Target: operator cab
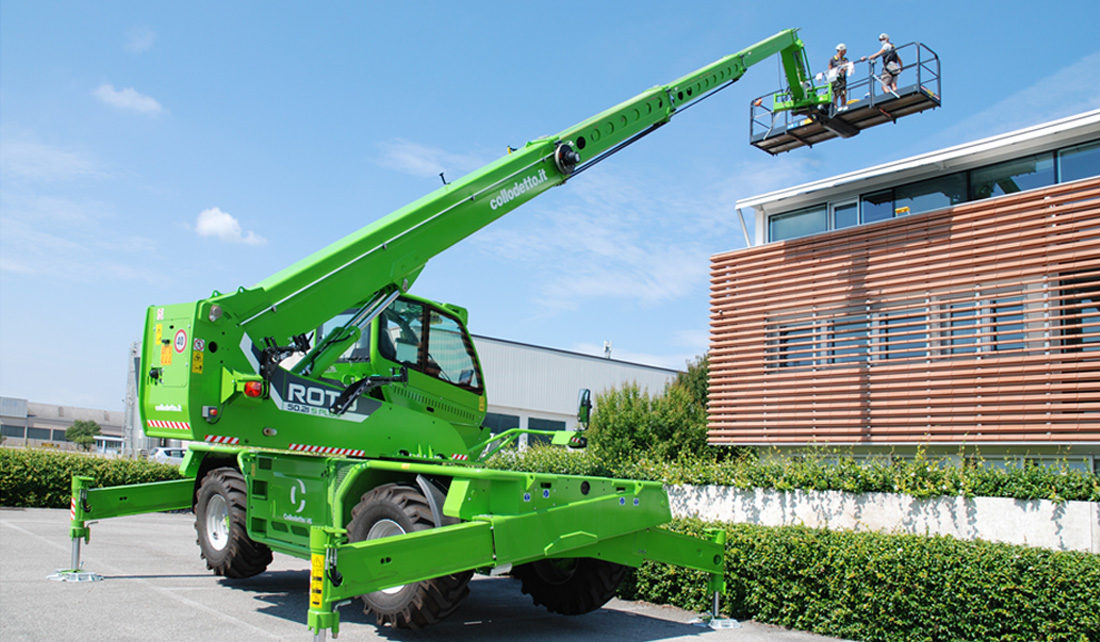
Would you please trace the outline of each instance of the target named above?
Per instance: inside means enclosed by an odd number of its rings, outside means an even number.
[[[347,310],[317,328],[315,335],[324,343],[335,337],[348,336],[334,342],[345,346],[339,356],[324,365],[315,375],[319,379],[347,387],[369,376],[384,377],[403,371],[407,373],[408,380],[367,387],[365,394],[378,400],[413,409],[456,424],[480,427],[486,407],[484,381],[477,353],[466,327],[467,311],[459,306],[438,303],[404,294],[395,298],[362,330],[352,328],[356,318],[362,318],[362,309]]]
[[[878,77],[881,72],[881,64],[876,67],[875,62],[855,63],[855,72],[847,78],[847,103],[839,107],[834,104],[831,82],[814,88],[818,104],[811,109],[791,110],[789,92],[776,92],[754,99],[750,106],[750,144],[774,155],[834,138],[854,136],[865,129],[896,120],[900,117],[939,107],[941,102],[939,58],[935,52],[920,42],[912,42],[896,48],[904,67],[897,79],[897,92],[885,91]]]

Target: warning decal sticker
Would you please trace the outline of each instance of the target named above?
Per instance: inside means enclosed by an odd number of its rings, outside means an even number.
[[[192,365],[191,372],[197,374],[202,374],[203,372],[204,353],[200,351],[194,351],[192,354]]]
[[[164,343],[161,348],[161,365],[164,366],[171,365],[172,361],[172,351],[170,346]]]
[[[174,346],[177,353],[183,353],[187,346],[187,334],[184,329],[180,329],[175,333],[174,340]]]

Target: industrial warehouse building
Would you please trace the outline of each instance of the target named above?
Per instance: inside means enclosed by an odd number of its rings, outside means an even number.
[[[632,382],[650,394],[659,394],[679,371],[499,339],[474,335],[474,340],[488,388],[487,414],[484,423],[494,434],[512,428],[558,430],[575,428],[579,389],[586,388],[597,394]],[[43,446],[75,449],[75,445],[65,440],[64,431],[76,419],[94,419],[101,427],[104,436],[96,440],[99,452],[137,452],[153,449],[167,440],[145,438],[136,409],[136,373],[140,371],[138,346],[131,347],[126,411],[111,411],[61,406],[0,396],[0,425],[6,446]],[[529,436],[523,436],[519,445],[527,445]]]
[[[4,438],[3,446],[55,447],[60,449],[75,450],[79,447],[65,439],[65,431],[77,420],[94,421],[101,427],[101,435],[96,437],[95,450],[102,453],[120,453],[124,448],[123,430],[124,412],[31,402],[23,398],[0,397],[0,433]]]
[[[841,445],[860,454],[913,453],[920,446],[934,453],[978,453],[987,460],[1065,458],[1074,466],[1100,470],[1100,109],[1029,128],[738,201],[738,212],[753,208],[756,234],[750,247],[712,257],[709,435],[711,442],[797,449],[813,444]]]

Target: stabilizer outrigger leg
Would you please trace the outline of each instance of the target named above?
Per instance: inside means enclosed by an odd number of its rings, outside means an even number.
[[[71,568],[59,570],[47,578],[56,581],[71,581],[84,582],[102,580],[101,575],[81,570],[80,541],[89,542],[91,521],[87,521],[89,517],[100,519],[168,510],[191,508],[194,482],[193,478],[91,489],[94,482],[92,477],[73,476],[70,506],[70,536],[72,540]]]
[[[734,618],[722,618],[720,612],[720,596],[726,594],[727,590],[725,579],[725,553],[726,533],[724,529],[712,529],[708,531],[711,539],[722,551],[721,570],[714,572],[710,572],[709,589],[713,595],[713,601],[711,613],[699,620],[698,624],[713,629],[729,629],[740,628],[740,623]]]
[[[335,568],[335,561],[332,557],[336,548],[344,539],[342,530],[326,527],[312,526],[310,530],[310,544],[311,558],[309,590],[309,608],[307,618],[307,626],[314,634],[314,642],[324,642],[327,638],[327,632],[330,628],[334,639],[339,635],[339,614],[336,609],[348,601],[337,603],[330,599],[326,591],[326,573],[330,583],[338,586],[341,580]]]
[[[98,574],[81,570],[81,538],[87,543],[90,539],[90,529],[85,521],[87,506],[87,490],[93,481],[90,477],[73,476],[71,485],[72,493],[70,504],[70,535],[72,542],[72,548],[70,568],[58,570],[46,578],[54,581],[81,582],[99,581],[104,578]]]

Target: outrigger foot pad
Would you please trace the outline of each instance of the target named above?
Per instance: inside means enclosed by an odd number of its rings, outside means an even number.
[[[53,581],[70,582],[91,582],[100,581],[104,578],[101,575],[91,572],[76,570],[65,570],[59,569],[53,574],[49,575],[46,579]]]

